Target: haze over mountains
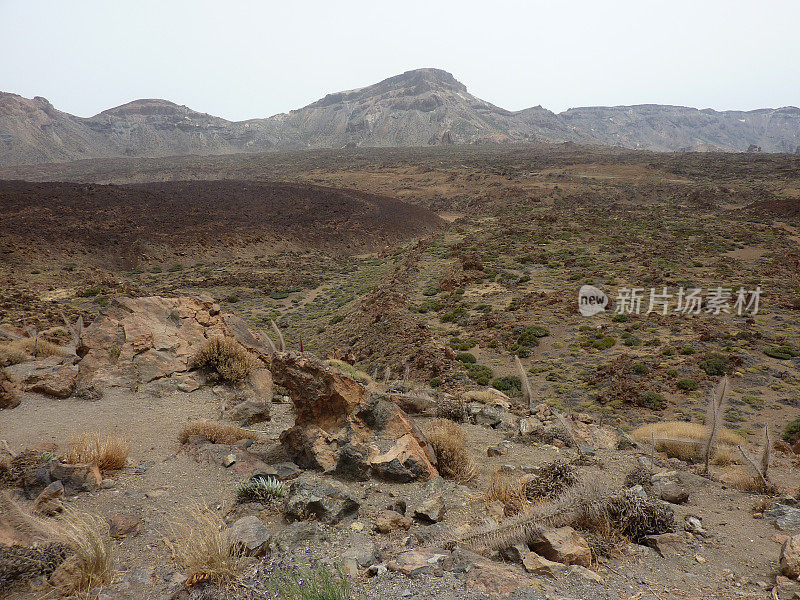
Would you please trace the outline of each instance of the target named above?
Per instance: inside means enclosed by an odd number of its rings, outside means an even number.
[[[573,108],[557,114],[539,106],[511,112],[475,97],[449,73],[436,69],[416,69],[363,88],[333,93],[305,107],[267,118],[233,122],[166,101],[146,98],[107,110],[87,119],[56,110],[45,98],[27,99],[12,93],[0,92],[0,164],[61,162],[80,159],[123,156],[155,157],[190,154],[220,154],[308,148],[424,146],[446,144],[560,142],[594,143],[658,151],[745,151],[757,147],[766,152],[797,152],[800,145],[800,109],[793,107],[747,111],[719,111],[662,105]]]

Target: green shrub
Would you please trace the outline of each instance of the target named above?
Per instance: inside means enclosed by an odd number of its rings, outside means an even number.
[[[642,405],[654,410],[660,410],[666,406],[666,400],[660,393],[650,390],[648,390],[642,394],[641,401]]]
[[[522,385],[520,378],[516,376],[502,376],[492,380],[491,386],[496,389],[507,393],[512,392],[515,390],[521,391]]]
[[[465,351],[469,350],[477,345],[478,341],[474,339],[463,340],[457,337],[453,337],[449,343],[450,347],[457,351]]]
[[[457,360],[463,363],[470,364],[474,364],[477,362],[476,357],[472,354],[468,352],[460,352],[455,355]]]
[[[610,336],[606,336],[602,338],[597,340],[596,340],[591,344],[593,348],[601,351],[610,348],[616,344],[616,339]]]
[[[764,349],[764,353],[768,356],[781,360],[788,360],[800,356],[800,351],[795,347],[788,345],[780,345],[782,346],[769,347]]]
[[[494,376],[492,369],[486,366],[477,364],[470,364],[466,365],[469,377],[479,385],[488,385]]]
[[[714,376],[722,376],[729,370],[728,359],[726,356],[719,354],[709,354],[706,358],[699,366],[709,375]]]
[[[641,363],[636,363],[632,365],[632,372],[637,375],[645,375],[649,372],[649,368],[645,364]]]
[[[689,346],[685,346],[680,349],[680,354],[685,355],[691,355],[695,353],[696,351],[695,349]]]
[[[785,428],[783,433],[782,438],[789,443],[793,444],[800,436],[800,418],[797,418],[787,424]]]
[[[611,318],[612,322],[624,323],[629,321],[629,317],[627,314],[619,313],[615,313]]]
[[[693,391],[698,389],[698,383],[696,380],[689,378],[685,378],[678,380],[676,385],[680,389],[684,391]]]
[[[429,384],[431,388],[437,388],[441,386],[442,382],[442,381],[441,377],[434,377],[430,380]]]
[[[667,356],[673,356],[675,353],[675,349],[671,347],[665,347],[662,351],[662,355]]]
[[[258,586],[265,586],[260,590],[259,597],[266,598],[279,598],[283,600],[350,600],[351,596],[350,584],[346,575],[338,566],[333,567],[322,563],[311,560],[308,565],[297,563],[294,557],[281,557],[264,565],[266,581],[258,581]]]
[[[667,375],[672,378],[678,377],[679,373],[680,372],[676,369],[668,369],[666,372]]]

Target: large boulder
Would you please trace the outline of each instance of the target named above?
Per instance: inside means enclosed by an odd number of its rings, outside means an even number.
[[[586,540],[582,537],[571,527],[562,527],[557,529],[547,530],[543,533],[542,539],[533,544],[534,551],[549,560],[568,565],[579,565],[588,568],[591,564],[591,550]]]
[[[294,353],[279,353],[272,357],[270,368],[275,383],[289,390],[296,412],[295,425],[281,435],[281,442],[293,460],[302,467],[315,469],[357,479],[367,479],[370,474],[396,481],[426,480],[437,475],[435,454],[425,438],[403,410],[386,396],[369,390],[365,386],[309,355]]]
[[[188,371],[192,357],[202,342],[213,337],[232,337],[257,356],[265,356],[269,350],[239,317],[220,313],[220,307],[209,296],[168,298],[155,296],[137,298],[117,297],[83,333],[77,350],[80,357],[78,377],[79,384],[95,383],[101,387],[132,387]],[[257,394],[267,400],[271,392],[271,382],[267,374],[260,373],[255,382]]]

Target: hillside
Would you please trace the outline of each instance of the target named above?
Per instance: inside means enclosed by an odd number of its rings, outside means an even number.
[[[363,88],[333,93],[302,108],[267,118],[233,122],[158,99],[136,100],[85,119],[57,110],[44,98],[27,99],[14,94],[0,92],[0,164],[27,164],[122,156],[155,157],[191,154],[207,155],[309,148],[339,148],[347,146],[390,147],[486,143],[571,142],[592,143],[658,151],[746,151],[753,146],[765,152],[795,152],[800,145],[800,109],[793,107],[747,111],[723,111],[659,105],[575,108],[556,114],[539,106],[512,112],[475,97],[449,73],[436,69],[417,69]]]

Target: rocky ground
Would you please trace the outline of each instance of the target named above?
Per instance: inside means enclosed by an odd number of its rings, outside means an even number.
[[[45,241],[18,235],[3,252],[0,354],[7,378],[0,381],[1,486],[12,501],[0,516],[0,544],[30,548],[54,539],[14,517],[16,509],[36,512],[51,524],[66,522],[74,511],[112,521],[114,573],[93,592],[105,598],[261,597],[273,562],[291,556],[336,562],[350,578],[353,598],[792,598],[800,589],[795,580],[800,512],[792,422],[798,415],[798,273],[797,171],[792,157],[659,156],[563,149],[536,152],[462,150],[364,155],[346,167],[340,157],[298,154],[290,159],[264,158],[281,178],[398,197],[439,213],[446,225],[431,235],[402,234],[376,253],[330,253],[319,248],[267,249],[237,237],[234,251],[217,254],[181,237],[149,245],[125,268],[89,246],[71,256],[35,252]],[[576,290],[586,282],[613,293],[626,286],[762,286],[760,314],[579,315]],[[234,576],[218,586],[207,567],[187,566],[179,543],[200,502],[246,550]],[[703,431],[707,401],[723,376],[729,381],[710,473],[705,475],[699,442],[673,426],[658,440],[637,427],[663,423],[693,423]],[[69,592],[76,572],[48,569],[13,576],[15,549],[0,552],[0,580],[10,598]],[[252,156],[160,165],[161,172],[116,165],[106,177],[160,179],[171,170],[207,180],[232,170],[225,161],[242,160],[235,172],[245,177],[264,170]],[[131,446],[125,464],[103,469],[70,458],[71,441],[85,431],[114,436]],[[222,335],[246,354],[247,376],[232,386],[221,379],[229,364],[203,369],[193,362],[204,341]],[[257,476],[281,483],[273,500],[243,501],[236,489]],[[735,445],[758,459],[765,425],[772,454],[765,482]],[[459,421],[444,438],[464,439],[463,449],[442,446],[438,417]],[[579,513],[589,497],[603,519]],[[620,514],[645,515],[635,528]],[[221,437],[216,425],[242,427]],[[614,512],[624,497],[628,512]]]

